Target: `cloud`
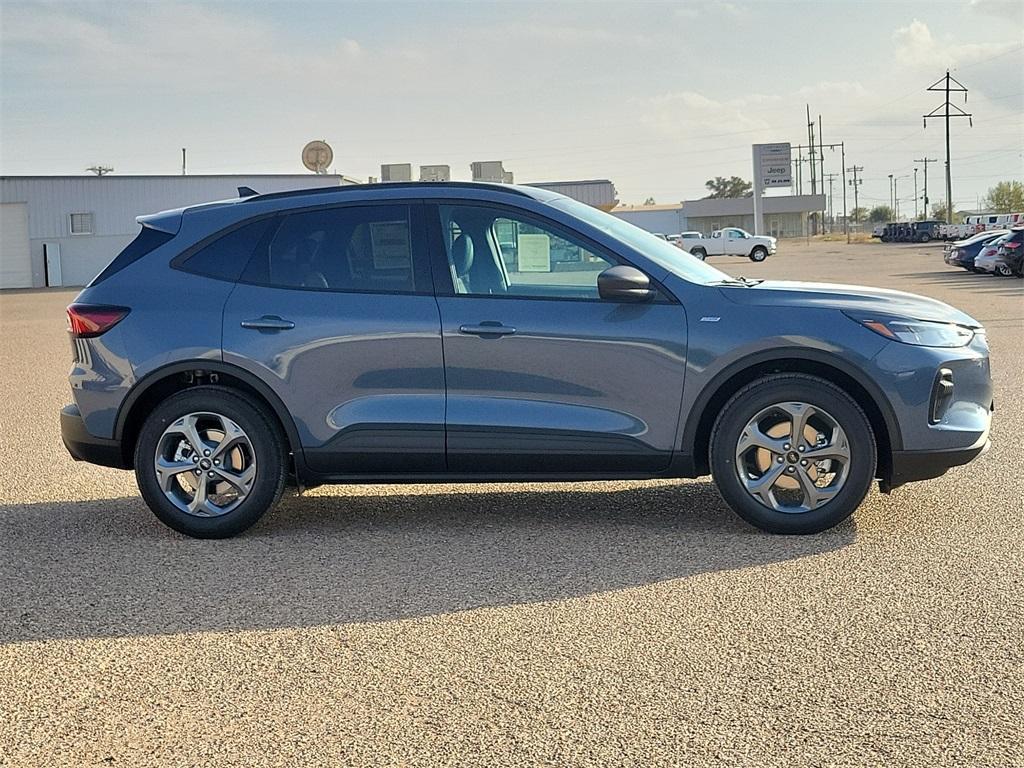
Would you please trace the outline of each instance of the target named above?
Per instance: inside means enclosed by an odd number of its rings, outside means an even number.
[[[88,19],[57,7],[17,6],[5,11],[3,36],[6,49],[20,55],[19,63],[63,82],[106,82],[189,91],[226,90],[244,83],[259,82],[261,78],[339,76],[362,58],[364,52],[358,41],[342,38],[325,51],[306,52],[282,39],[272,26],[249,18],[191,5],[139,4],[132,14],[107,22],[101,18]]]
[[[1006,53],[1021,46],[1020,40],[1001,42],[977,43],[959,43],[952,39],[943,41],[937,40],[932,34],[927,24],[915,18],[909,25],[897,29],[892,35],[897,63],[907,67],[921,69],[951,68],[980,62]]]
[[[969,0],[968,7],[973,11],[1004,20],[1017,18],[1018,24],[1024,17],[1024,9],[1018,0]]]

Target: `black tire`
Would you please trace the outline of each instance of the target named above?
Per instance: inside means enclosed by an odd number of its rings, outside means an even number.
[[[698,248],[691,249],[690,253],[695,257],[703,261],[707,259],[707,252],[702,248]]]
[[[877,454],[875,438],[869,421],[861,408],[845,391],[825,380],[809,374],[771,374],[743,387],[723,407],[713,429],[710,448],[710,461],[713,477],[723,498],[740,517],[764,531],[777,534],[813,534],[832,528],[852,514],[865,497],[875,477]],[[736,466],[736,447],[742,431],[758,412],[775,404],[792,401],[803,402],[825,409],[845,432],[850,447],[850,464],[846,481],[835,497],[815,509],[803,512],[787,512],[774,510],[754,498],[741,483]]]
[[[1003,277],[1008,277],[1013,275],[1013,272],[1009,265],[1005,264],[999,264],[995,266],[994,274]]]
[[[919,238],[919,242],[923,243],[927,243],[931,240],[931,236],[927,233],[923,233]]]
[[[762,246],[756,246],[751,252],[749,256],[750,260],[754,262],[762,262],[767,258],[768,254],[767,249]]]
[[[276,504],[282,494],[288,474],[288,454],[285,440],[275,420],[263,406],[226,387],[202,386],[183,391],[171,396],[154,408],[142,427],[136,444],[134,460],[138,486],[144,499],[157,518],[172,529],[195,538],[227,538],[248,529]],[[220,516],[200,517],[179,509],[164,493],[159,484],[154,463],[159,441],[167,427],[183,416],[194,412],[210,412],[219,414],[235,422],[248,436],[255,457],[257,471],[248,494],[236,508]]]

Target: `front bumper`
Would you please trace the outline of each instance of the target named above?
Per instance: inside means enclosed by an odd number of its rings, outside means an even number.
[[[97,437],[89,433],[77,405],[72,404],[64,407],[60,413],[61,435],[65,446],[74,460],[122,469],[128,468],[123,456],[120,441],[111,439]]]
[[[989,450],[990,443],[987,432],[975,445],[965,449],[928,451],[893,451],[891,458],[891,468],[888,476],[880,481],[881,491],[887,492],[906,483],[936,478],[942,475],[951,468],[966,464]]]

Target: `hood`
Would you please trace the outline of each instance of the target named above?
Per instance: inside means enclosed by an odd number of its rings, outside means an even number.
[[[974,328],[982,327],[980,323],[965,313],[941,301],[905,292],[850,285],[788,281],[768,281],[746,287],[724,287],[720,289],[726,298],[736,303],[756,306],[820,308],[877,312],[881,315],[896,316],[912,319],[954,323]]]

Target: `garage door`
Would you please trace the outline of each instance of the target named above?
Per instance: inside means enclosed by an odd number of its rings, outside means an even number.
[[[32,287],[32,274],[29,245],[28,224],[28,211],[26,203],[0,203],[0,289]]]

